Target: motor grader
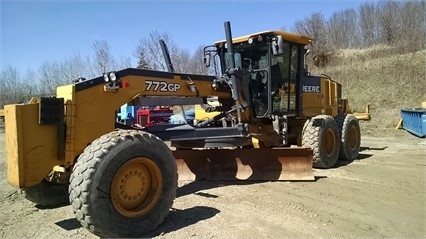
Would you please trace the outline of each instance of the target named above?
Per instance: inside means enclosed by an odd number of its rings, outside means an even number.
[[[221,74],[217,76],[155,71],[131,68],[107,73],[94,79],[80,79],[71,84],[58,87],[55,97],[35,97],[25,104],[5,105],[5,130],[7,158],[7,178],[10,185],[21,189],[26,198],[40,205],[55,205],[69,199],[76,217],[83,226],[98,236],[109,237],[128,237],[141,236],[155,228],[163,221],[174,201],[179,180],[314,180],[312,165],[325,168],[333,166],[339,154],[350,159],[356,158],[359,150],[360,136],[358,121],[350,115],[345,115],[340,100],[340,89],[336,83],[323,77],[308,76],[304,69],[305,46],[312,40],[308,37],[282,31],[266,31],[232,39],[229,21],[225,23],[226,40],[205,48],[205,64],[220,63]],[[208,112],[217,112],[214,116],[191,125],[157,125],[140,129],[118,124],[115,119],[117,111],[122,104],[137,100],[142,105],[159,105],[206,104],[211,97],[217,97],[219,104],[206,108]],[[292,143],[303,147],[289,147]]]

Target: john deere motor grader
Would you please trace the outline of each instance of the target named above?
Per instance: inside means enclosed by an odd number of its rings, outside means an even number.
[[[108,73],[93,79],[81,79],[75,83],[57,88],[56,97],[34,98],[27,104],[5,105],[5,129],[6,135],[8,182],[15,187],[20,188],[28,199],[38,204],[47,205],[63,203],[63,199],[68,197],[77,218],[85,228],[100,236],[111,237],[123,237],[140,236],[155,228],[164,220],[175,198],[178,180],[313,180],[313,157],[316,164],[323,167],[332,167],[338,156],[341,141],[346,155],[355,157],[359,148],[359,133],[357,121],[340,113],[337,106],[321,108],[322,104],[313,104],[310,111],[302,101],[305,97],[303,92],[311,91],[317,94],[311,96],[313,103],[327,99],[336,103],[338,95],[329,95],[324,92],[324,84],[333,84],[321,78],[304,76],[304,47],[311,41],[308,37],[281,31],[267,31],[232,39],[229,21],[225,23],[226,40],[205,49],[205,58],[207,65],[213,59],[220,58],[222,76],[197,75],[136,69],[126,69]],[[219,114],[193,125],[158,125],[142,129],[132,129],[115,123],[116,110],[125,103],[140,99],[143,105],[203,104],[210,97],[217,97],[220,104],[208,110]],[[288,147],[291,141],[297,141],[297,134],[301,134],[303,147]],[[284,63],[279,70],[287,73],[277,73],[276,63]],[[320,110],[323,115],[312,117],[315,110]],[[172,151],[165,141],[169,142],[176,148]],[[339,120],[335,120],[325,114],[336,115]],[[340,134],[337,122],[343,122],[340,127]],[[225,122],[218,127],[217,121]],[[301,124],[303,129],[298,133]]]

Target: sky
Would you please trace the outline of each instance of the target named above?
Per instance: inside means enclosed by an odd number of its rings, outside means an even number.
[[[20,72],[25,72],[30,69],[36,71],[43,62],[50,62],[61,61],[77,53],[83,56],[93,55],[92,43],[97,40],[106,41],[109,45],[113,56],[117,59],[129,56],[132,66],[136,67],[137,60],[135,56],[135,51],[140,40],[147,37],[152,32],[167,33],[178,47],[189,50],[192,54],[200,45],[210,45],[217,41],[225,39],[224,26],[224,21],[230,21],[233,38],[259,31],[281,29],[290,30],[296,21],[308,17],[313,13],[320,12],[327,18],[334,12],[351,8],[357,9],[363,2],[355,0],[265,0],[190,0],[134,0],[84,1],[80,0],[68,1],[62,0],[24,1],[0,0],[0,70],[5,70],[9,65],[15,68]]]

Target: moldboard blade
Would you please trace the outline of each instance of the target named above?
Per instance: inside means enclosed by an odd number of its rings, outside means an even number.
[[[216,149],[186,150],[180,149],[173,151],[174,156],[178,167],[179,181],[206,180],[250,180],[273,181],[311,181],[315,179],[313,174],[312,163],[312,150],[305,148],[262,148],[258,149]]]

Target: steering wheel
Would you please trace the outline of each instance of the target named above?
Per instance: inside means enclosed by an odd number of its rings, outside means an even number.
[[[264,71],[259,71],[255,72],[256,74],[256,80],[258,80],[263,81],[261,80],[265,79],[266,75]]]

